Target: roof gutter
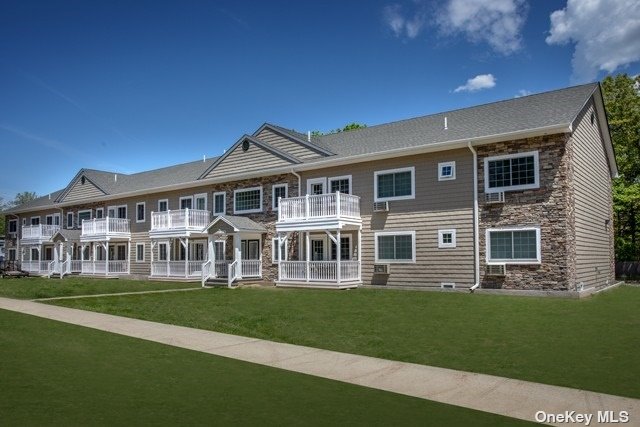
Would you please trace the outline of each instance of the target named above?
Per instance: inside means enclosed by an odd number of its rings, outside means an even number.
[[[381,160],[401,156],[406,156],[462,148],[466,148],[470,138],[448,141],[408,148],[400,148],[372,154],[363,154],[336,159],[332,158],[315,162],[305,163],[276,168],[265,171],[261,170],[220,177],[203,179],[182,183],[121,193],[94,198],[91,202],[96,202],[121,199],[154,193],[163,192],[227,182],[288,173],[304,171],[351,164],[359,162]],[[555,125],[531,129],[524,131],[518,131],[473,138],[475,146],[510,140],[528,138],[547,134],[566,133],[572,133],[571,123]],[[42,210],[55,207],[76,206],[78,201],[41,206],[14,211],[16,213],[27,212],[35,210]]]

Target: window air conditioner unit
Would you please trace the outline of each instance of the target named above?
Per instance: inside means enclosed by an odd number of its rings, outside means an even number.
[[[485,193],[485,201],[490,204],[499,203],[505,203],[505,196],[504,192],[498,192],[494,193]]]
[[[374,212],[382,212],[389,211],[389,202],[387,201],[383,202],[374,202],[373,209]]]
[[[491,264],[487,265],[487,275],[490,276],[505,276],[506,270],[506,265],[504,264]]]
[[[389,274],[389,264],[374,264],[374,274]]]

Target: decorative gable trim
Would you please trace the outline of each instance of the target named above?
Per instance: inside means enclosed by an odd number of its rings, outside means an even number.
[[[250,135],[245,134],[228,150],[220,157],[199,176],[198,180],[206,178],[212,170],[213,170],[218,166],[242,144],[247,141],[276,156],[292,164],[298,164],[302,163],[299,159],[281,150],[271,146]]]
[[[88,182],[105,195],[109,194],[105,191],[88,177],[86,174],[86,169],[83,168],[77,173],[64,190],[57,198],[54,202],[62,202],[73,188],[78,181],[83,177]]]
[[[303,139],[299,137],[292,133],[283,131],[283,129],[277,126],[268,123],[264,123],[258,130],[254,132],[253,136],[256,136],[266,128],[279,135],[286,138],[290,139],[319,154],[326,156],[332,156],[336,154],[323,148],[322,148]]]

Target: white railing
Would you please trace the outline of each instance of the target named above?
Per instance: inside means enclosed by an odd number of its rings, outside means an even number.
[[[31,239],[50,238],[60,229],[60,225],[52,225],[38,224],[40,225],[22,226],[22,239]]]
[[[315,218],[335,217],[340,218],[360,218],[360,198],[357,196],[337,192],[332,194],[312,195],[281,199],[279,203],[278,214],[278,221],[294,221]]]
[[[261,260],[241,260],[240,265],[241,266],[240,270],[242,278],[249,277],[261,277],[261,270],[262,264]]]
[[[206,282],[208,278],[212,276],[213,272],[213,268],[212,261],[210,260],[202,264],[201,271],[201,286],[204,287]]]
[[[82,261],[80,260],[70,260],[70,264],[69,271],[71,273],[77,273],[82,272]]]
[[[211,219],[211,213],[206,210],[185,209],[183,210],[171,210],[163,212],[151,212],[151,231],[164,230],[179,229],[183,228],[200,230],[205,228],[209,223]]]
[[[202,260],[199,261],[154,261],[151,265],[151,276],[168,277],[189,277],[201,275],[201,271],[203,262]]]
[[[59,272],[61,280],[65,275],[71,274],[70,273],[70,262],[72,262],[68,259],[63,262],[59,264]]]
[[[78,263],[80,263],[80,272],[83,274],[101,275],[116,274],[127,274],[129,271],[129,261],[125,260],[108,260],[108,264],[106,260],[99,260],[97,261],[72,261],[72,270],[78,267]]]
[[[114,218],[105,217],[107,218],[87,220],[83,220],[82,225],[82,236],[100,235],[119,234],[123,234],[130,233],[130,224],[128,219]]]
[[[360,266],[358,261],[340,261],[340,277],[338,277],[338,261],[304,261],[280,261],[279,266],[279,281],[293,281],[298,282],[302,281],[311,282],[332,282],[339,283],[360,280]]]
[[[28,272],[35,272],[39,271],[39,261],[23,261],[21,264],[21,269]]]
[[[58,272],[56,270],[57,265],[56,261],[50,261],[47,265],[46,271],[49,278],[54,274]]]
[[[238,261],[236,261],[238,260],[234,261],[228,265],[228,277],[227,279],[229,288],[232,287],[232,283],[237,279],[239,270]]]

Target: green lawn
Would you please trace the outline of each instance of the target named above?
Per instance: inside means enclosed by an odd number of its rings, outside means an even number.
[[[390,393],[204,354],[7,311],[0,310],[0,413],[3,425],[233,425],[441,425],[520,425],[519,421],[489,414]]]
[[[496,375],[640,398],[640,363],[640,287],[622,287],[582,300],[448,293],[359,289],[354,291],[259,289],[209,289],[197,292],[106,297],[58,301],[54,304],[181,325],[371,356]]]
[[[199,287],[198,283],[155,282],[151,281],[91,278],[72,276],[60,279],[37,277],[0,279],[0,296],[22,299],[30,299],[85,295],[91,295],[126,292],[130,292]]]

